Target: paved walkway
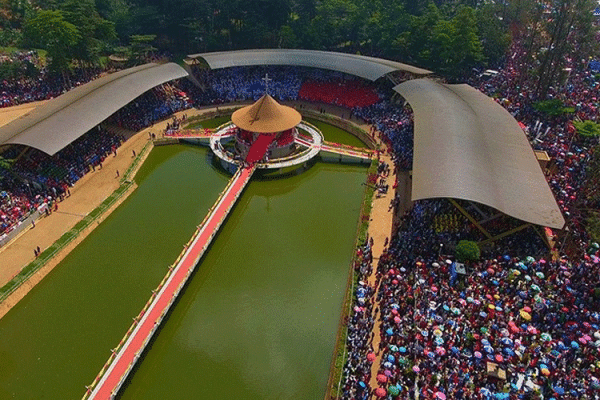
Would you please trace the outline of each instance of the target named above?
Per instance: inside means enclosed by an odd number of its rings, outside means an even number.
[[[191,244],[177,261],[175,267],[169,271],[158,291],[154,291],[148,305],[136,319],[122,346],[109,360],[109,364],[105,371],[101,371],[101,375],[95,388],[88,390],[89,399],[111,399],[115,396],[147,345],[186,282],[216,234],[253,174],[256,167],[252,166],[238,170],[197,232]]]

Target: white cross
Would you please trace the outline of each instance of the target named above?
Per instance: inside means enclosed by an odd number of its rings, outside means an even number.
[[[269,82],[273,80],[268,77],[268,73],[266,73],[265,77],[261,79],[265,82],[265,94],[268,94],[269,90]]]

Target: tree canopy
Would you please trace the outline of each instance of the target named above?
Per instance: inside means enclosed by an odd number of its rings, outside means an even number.
[[[25,46],[38,46],[48,50],[54,68],[65,69],[73,62],[88,65],[97,64],[100,56],[128,46],[129,53],[139,53],[139,38],[155,37],[147,46],[175,54],[255,48],[298,48],[328,50],[370,55],[411,63],[427,68],[452,80],[458,80],[475,68],[486,68],[498,66],[505,55],[512,36],[519,38],[526,47],[529,62],[533,65],[541,93],[559,80],[567,55],[581,57],[591,54],[595,44],[591,11],[595,0],[562,0],[543,4],[534,0],[492,2],[473,0],[376,0],[369,2],[353,0],[197,0],[0,0],[0,40],[16,42],[20,36],[7,33],[23,30]]]

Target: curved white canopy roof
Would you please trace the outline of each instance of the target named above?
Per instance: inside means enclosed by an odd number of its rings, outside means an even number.
[[[36,148],[50,155],[54,154],[107,118],[115,112],[148,90],[167,81],[184,77],[189,75],[183,68],[174,63],[162,64],[151,63],[110,74],[87,83],[49,101],[5,125],[0,127],[0,145],[7,144],[21,144]]]
[[[561,229],[565,222],[527,138],[515,119],[500,104],[467,84],[453,85],[440,84],[428,79],[417,79],[402,83],[393,89],[399,93],[410,103],[415,115],[412,199],[443,198],[454,198],[478,202],[492,207],[515,218],[538,225]]]
[[[431,71],[400,63],[382,59],[364,56],[333,52],[309,50],[275,49],[258,49],[256,50],[247,50],[192,54],[187,57],[194,59],[201,58],[205,60],[211,69],[217,69],[238,66],[265,65],[287,65],[311,67],[337,71],[346,73],[374,81],[393,71],[404,71],[419,75],[431,74]]]

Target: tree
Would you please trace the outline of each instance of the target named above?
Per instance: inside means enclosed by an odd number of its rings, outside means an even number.
[[[568,58],[576,53],[578,57],[586,56],[589,51],[593,49],[588,43],[592,43],[595,33],[593,27],[592,12],[597,4],[595,0],[558,0],[553,3],[550,16],[546,20],[545,35],[548,39],[545,43],[544,51],[541,56],[538,72],[537,93],[540,98],[545,98],[551,86],[556,84]]]
[[[137,62],[146,62],[149,54],[157,50],[152,46],[152,42],[156,39],[156,35],[132,35],[131,38],[130,49],[133,59]]]
[[[58,10],[43,10],[38,12],[32,17],[27,20],[24,25],[24,32],[25,38],[31,47],[38,47],[47,50],[48,56],[51,60],[50,69],[54,71],[63,73],[63,78],[68,70],[70,60],[74,58],[74,46],[80,41],[81,36],[77,27],[65,20],[63,12]]]
[[[80,34],[79,38],[74,47],[75,57],[79,60],[91,64],[97,64],[99,56],[111,41],[112,43],[116,38],[116,32],[113,23],[102,18],[98,12],[95,4],[93,0],[65,0],[61,7],[66,21],[74,25],[78,30]]]
[[[477,10],[477,23],[479,35],[483,49],[483,54],[488,65],[497,66],[506,53],[510,44],[511,37],[507,30],[507,27],[503,20],[499,17],[497,7],[493,4],[487,4]]]
[[[575,109],[571,107],[565,107],[562,101],[558,99],[547,100],[539,101],[533,104],[533,107],[537,110],[550,116],[559,116],[570,113],[574,113]]]
[[[573,124],[576,129],[578,134],[586,138],[592,138],[600,136],[600,124],[589,120],[585,121],[574,121]]]
[[[473,262],[480,260],[480,251],[479,247],[476,242],[465,240],[461,240],[457,245],[455,251],[455,256],[458,262],[468,262],[470,261]]]

